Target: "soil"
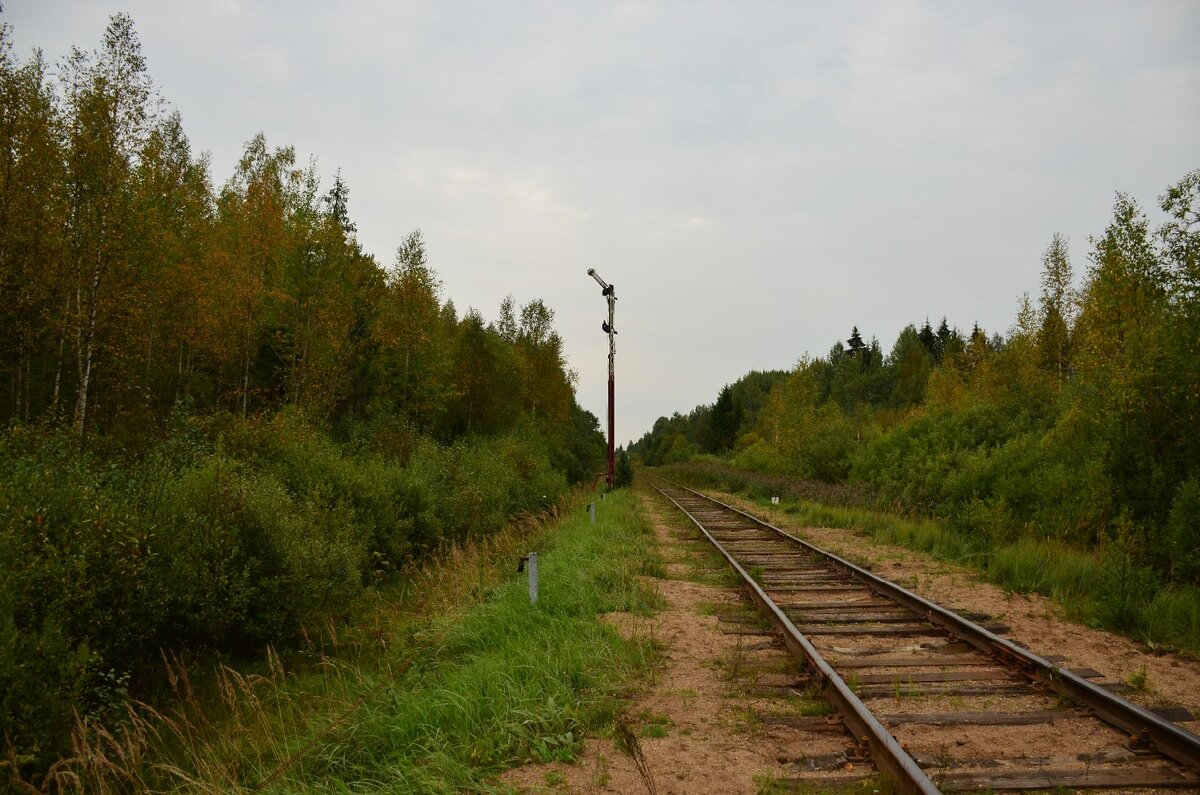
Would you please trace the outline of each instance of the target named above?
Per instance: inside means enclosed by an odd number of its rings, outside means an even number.
[[[615,739],[588,739],[579,762],[529,765],[506,772],[500,782],[521,792],[688,793],[756,793],[767,778],[797,778],[796,759],[840,753],[846,744],[838,733],[803,731],[780,725],[763,725],[759,714],[797,714],[796,705],[804,702],[785,686],[796,681],[793,661],[766,636],[731,634],[736,631],[755,631],[758,622],[739,593],[729,585],[712,583],[720,569],[705,557],[705,548],[680,524],[672,509],[647,494],[641,495],[643,509],[653,525],[666,564],[667,578],[653,581],[667,606],[651,618],[616,613],[605,617],[625,635],[651,636],[664,647],[662,668],[651,685],[632,702],[627,712],[628,727],[643,755],[650,786],[627,751],[620,750]],[[839,771],[824,771],[821,777],[837,776]]]
[[[839,733],[804,731],[769,721],[770,716],[796,716],[820,711],[820,703],[805,691],[787,654],[758,631],[759,624],[742,596],[720,576],[721,568],[670,505],[643,491],[642,506],[655,531],[666,566],[667,578],[652,581],[667,605],[651,618],[616,613],[605,617],[626,636],[651,636],[664,647],[662,671],[628,706],[623,743],[613,738],[588,738],[577,764],[527,765],[504,773],[500,783],[521,792],[755,793],[769,780],[844,777],[849,781],[862,776],[864,767],[836,760],[847,744]],[[1171,654],[1156,653],[1127,639],[1068,621],[1061,607],[1038,595],[1015,595],[983,581],[973,569],[933,560],[909,549],[880,544],[850,530],[798,526],[784,512],[726,495],[715,495],[825,549],[870,567],[873,571],[947,607],[989,615],[1010,626],[1008,637],[1040,653],[1064,655],[1063,667],[1091,667],[1104,674],[1107,682],[1145,681],[1143,688],[1124,696],[1145,706],[1180,705],[1200,716],[1200,663]],[[1068,720],[1046,725],[1042,734],[1000,726],[904,726],[896,734],[910,748],[953,749],[953,756],[984,757],[989,750],[1033,737],[1035,748],[1011,748],[1015,752],[1052,749],[1061,733],[1088,734],[1086,745],[1101,750],[1115,743],[1108,729],[1093,722]],[[1051,697],[993,695],[966,699],[930,696],[881,699],[870,704],[879,714],[916,710],[945,700],[945,709],[1044,710],[1056,707]],[[852,651],[857,639],[840,638],[836,644]],[[835,760],[817,771],[808,770],[814,760]],[[1180,724],[1194,732],[1200,731],[1200,720]],[[639,751],[645,764],[634,764]]]

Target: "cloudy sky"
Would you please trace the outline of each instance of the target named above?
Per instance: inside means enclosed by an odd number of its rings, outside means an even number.
[[[114,11],[131,12],[156,85],[181,114],[195,149],[211,151],[214,183],[227,179],[244,143],[261,130],[272,145],[293,145],[328,177],[340,166],[363,247],[386,264],[409,229],[422,228],[448,298],[494,317],[504,295],[543,299],[555,309],[583,406],[604,417],[606,372],[603,298],[585,272],[590,266],[618,287],[618,441],[637,438],[660,416],[713,400],[719,388],[750,369],[789,368],[803,353],[822,354],[855,325],[888,349],[904,324],[948,316],[950,324],[1004,332],[1011,324],[1020,292],[1037,289],[1041,253],[1056,230],[1069,236],[1077,274],[1087,266],[1088,236],[1102,232],[1119,189],[1153,210],[1156,196],[1200,162],[1200,2],[659,2],[337,2],[223,0],[2,0],[20,55],[39,45],[55,61],[73,44],[92,50]]]

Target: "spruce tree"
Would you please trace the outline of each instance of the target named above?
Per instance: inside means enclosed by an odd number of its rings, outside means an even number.
[[[937,339],[927,316],[924,324],[917,334],[917,338],[930,356],[936,361],[938,358],[938,350]]]
[[[862,338],[858,329],[855,325],[852,329],[852,333],[847,341],[849,354],[856,357],[860,356],[867,347]]]

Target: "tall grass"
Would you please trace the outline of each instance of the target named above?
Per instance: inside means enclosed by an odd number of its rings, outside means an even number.
[[[158,712],[141,709],[118,734],[80,723],[76,728],[74,757],[52,772],[54,782],[76,782],[89,792],[169,789],[192,792],[275,792],[385,790],[391,792],[447,792],[484,787],[501,770],[527,760],[569,760],[579,751],[585,733],[610,729],[619,709],[618,693],[645,670],[656,652],[650,637],[624,638],[596,618],[609,610],[649,612],[657,597],[637,576],[653,554],[649,532],[626,491],[601,502],[594,526],[579,505],[561,522],[525,520],[494,536],[448,549],[435,564],[408,572],[405,583],[361,612],[349,630],[322,640],[337,647],[288,674],[278,656],[270,655],[261,674],[246,675],[221,667],[211,697],[200,696],[179,667],[170,666],[176,705]],[[525,578],[514,574],[519,554],[539,551],[540,603],[529,604]]]

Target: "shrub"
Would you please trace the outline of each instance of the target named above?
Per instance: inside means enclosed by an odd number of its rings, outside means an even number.
[[[1200,478],[1193,477],[1181,484],[1175,494],[1167,521],[1167,547],[1169,554],[1169,569],[1174,579],[1200,585]]]
[[[12,430],[0,436],[0,718],[23,768],[43,769],[66,750],[74,714],[106,718],[122,714],[127,682],[136,683],[144,696],[161,669],[161,651],[249,654],[268,643],[287,646],[302,628],[347,612],[371,579],[417,559],[440,546],[497,530],[515,513],[542,509],[557,500],[568,484],[551,459],[556,440],[545,436],[534,422],[501,436],[464,438],[446,447],[417,437],[406,462],[389,455],[350,432],[351,444],[340,444],[300,412],[286,411],[270,417],[244,419],[221,415],[202,422],[175,417],[171,435],[135,458],[115,448],[102,454],[82,452],[72,436]]]
[[[618,457],[615,466],[615,487],[620,488],[632,486],[634,475],[632,466],[627,453],[623,451]]]

